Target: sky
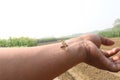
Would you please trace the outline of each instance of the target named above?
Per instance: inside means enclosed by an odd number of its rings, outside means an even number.
[[[120,0],[0,0],[0,38],[18,37],[25,36],[34,38],[51,37],[57,37],[69,35],[79,33],[84,33],[98,30],[102,30],[107,28],[111,28],[113,25],[114,21],[118,18],[120,18],[120,9],[119,11],[120,5],[119,6]]]

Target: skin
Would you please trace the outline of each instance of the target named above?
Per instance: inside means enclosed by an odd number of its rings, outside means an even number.
[[[116,72],[120,71],[120,55],[117,55],[111,58],[111,56],[116,54],[116,53],[120,51],[120,48],[115,48],[111,50],[107,51],[100,50],[100,47],[102,44],[108,46],[113,45],[114,43],[113,41],[107,38],[94,34],[89,34],[91,35],[86,35],[79,37],[73,38],[65,41],[65,44],[69,45],[67,46],[62,48],[60,47],[64,45],[61,42],[57,43],[50,44],[41,46],[21,48],[0,48],[0,80],[51,80],[64,72],[69,69],[78,64],[82,62],[84,62],[97,68],[114,72]]]

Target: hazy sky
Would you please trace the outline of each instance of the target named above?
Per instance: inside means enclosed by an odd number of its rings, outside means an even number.
[[[81,33],[88,32],[96,30],[100,30],[111,27],[114,22],[115,19],[120,18],[120,0],[0,0],[0,38],[7,38],[11,36],[15,37],[24,36],[35,37],[37,38],[49,36],[59,36],[68,35],[76,33]]]

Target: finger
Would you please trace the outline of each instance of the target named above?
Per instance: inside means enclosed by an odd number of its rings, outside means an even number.
[[[114,44],[114,41],[111,40],[107,38],[100,36],[101,40],[101,43],[104,45],[109,46]]]
[[[116,54],[120,51],[120,47],[116,48],[112,48],[114,49],[107,51],[103,51],[102,49],[103,54],[107,57],[108,57],[112,56]]]
[[[112,60],[106,57],[101,55],[100,60],[102,64],[102,66],[106,67],[106,70],[113,71],[111,72],[116,72],[120,70],[120,64],[119,66],[117,62],[117,64]],[[102,54],[102,53],[101,52],[101,54]]]
[[[114,61],[120,60],[120,53],[119,55],[113,56],[111,59]]]
[[[120,60],[120,56],[115,56],[111,58],[113,59],[111,60],[115,61]]]

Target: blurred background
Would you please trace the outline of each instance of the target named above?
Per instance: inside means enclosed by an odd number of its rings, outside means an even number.
[[[120,0],[0,0],[0,38],[18,37],[25,36],[35,38],[54,37],[58,37],[70,35],[74,34],[83,33],[89,32],[98,31],[108,28],[112,28],[115,20],[119,18],[120,18],[120,9],[119,11],[120,5],[119,6]]]
[[[108,48],[103,46],[100,48],[108,50],[114,47],[119,47],[120,43],[120,9],[119,11],[120,5],[120,0],[0,0],[0,47],[20,47],[29,46],[27,47],[46,44],[56,42],[59,40],[64,40],[85,34],[93,33],[102,35],[103,36],[108,37],[115,41],[117,43],[113,46]],[[97,69],[86,64],[83,63],[76,66],[69,70],[65,73],[56,78],[56,80],[120,80],[120,73],[113,73]]]

